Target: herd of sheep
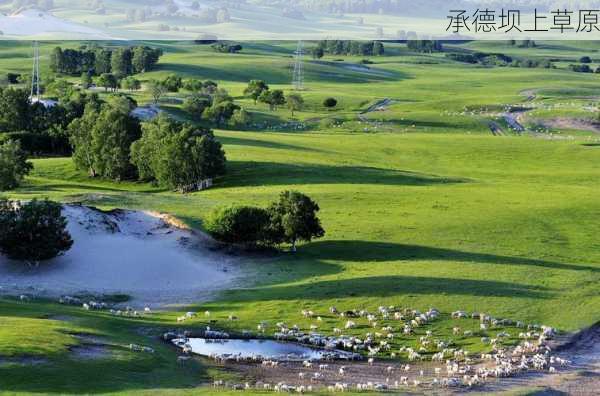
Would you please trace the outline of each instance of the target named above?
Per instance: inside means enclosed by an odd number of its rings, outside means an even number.
[[[466,327],[477,321],[478,330],[464,330],[458,325],[452,329],[453,336],[466,337],[481,336],[481,342],[490,352],[476,355],[462,348],[458,348],[452,340],[433,333],[431,323],[440,318],[441,313],[433,308],[423,313],[417,310],[383,306],[372,312],[361,310],[340,311],[334,307],[329,308],[329,316],[337,317],[344,325],[332,329],[331,334],[325,335],[318,332],[324,317],[309,310],[300,311],[304,318],[315,322],[306,333],[297,326],[279,322],[272,327],[272,334],[266,334],[270,326],[264,321],[257,325],[257,337],[266,338],[309,345],[330,352],[320,363],[305,359],[295,381],[290,381],[288,372],[287,381],[274,384],[260,382],[253,384],[227,384],[217,380],[214,386],[229,386],[235,389],[257,389],[304,393],[317,389],[327,389],[333,392],[351,390],[357,391],[399,389],[403,387],[442,387],[449,388],[482,386],[488,379],[509,377],[532,371],[554,373],[570,364],[566,359],[553,355],[550,342],[556,335],[556,330],[548,326],[530,325],[506,319],[498,319],[482,313],[453,312],[450,317],[457,322],[464,321]],[[283,367],[295,367],[299,364],[260,356],[246,357],[212,354],[210,358],[221,363],[259,364],[266,370],[277,370]],[[343,367],[332,361],[347,360],[359,360],[364,357],[367,366],[380,371],[379,380],[361,382],[357,376],[352,374],[353,364],[347,361]],[[180,361],[185,362],[193,351],[187,340],[191,333],[180,334],[171,331],[163,337],[178,346],[184,354]],[[197,337],[213,338],[230,338],[229,334],[208,329]],[[416,337],[417,346],[398,346],[393,340],[408,340],[407,336]],[[425,375],[424,370],[418,368],[434,364],[433,375]],[[244,337],[252,337],[251,331],[244,331]],[[519,334],[510,335],[507,330],[516,330]],[[359,336],[355,334],[365,328],[366,332]],[[512,344],[514,339],[520,340],[517,345]]]

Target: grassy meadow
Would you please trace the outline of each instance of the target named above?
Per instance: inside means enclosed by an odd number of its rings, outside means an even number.
[[[38,358],[50,363],[29,365],[16,361],[0,364],[0,389],[15,392],[95,392],[171,393],[207,391],[195,387],[212,379],[236,377],[204,361],[182,368],[176,364],[176,351],[155,338],[163,330],[180,327],[174,319],[183,312],[211,310],[219,328],[230,331],[254,330],[259,321],[296,323],[306,330],[313,322],[299,315],[304,308],[323,315],[322,331],[343,326],[344,321],[327,315],[329,306],[375,310],[381,304],[426,310],[433,306],[445,314],[431,328],[449,336],[458,322],[447,315],[455,310],[480,311],[499,317],[554,326],[567,333],[598,322],[600,269],[599,216],[600,145],[594,132],[556,130],[552,139],[525,135],[492,136],[489,126],[506,105],[527,104],[527,92],[535,92],[532,121],[556,116],[593,118],[600,87],[599,75],[572,72],[561,66],[555,69],[490,68],[453,62],[439,54],[414,54],[398,43],[386,46],[387,56],[369,59],[374,62],[366,71],[350,67],[363,58],[339,56],[306,62],[306,109],[296,114],[296,121],[306,123],[306,130],[294,131],[285,125],[292,117],[287,109],[272,111],[241,96],[249,79],[263,79],[272,87],[290,91],[291,65],[295,43],[245,43],[241,54],[217,54],[204,47],[186,43],[148,43],[165,47],[158,69],[138,76],[143,82],[175,73],[185,78],[213,79],[232,94],[262,125],[244,130],[215,130],[227,153],[228,172],[213,189],[188,195],[177,194],[146,183],[94,180],[77,170],[69,158],[34,158],[34,170],[21,187],[5,194],[14,199],[45,197],[64,202],[82,202],[100,207],[156,210],[173,214],[198,229],[212,208],[234,204],[268,205],[282,191],[295,188],[319,202],[326,238],[300,246],[298,252],[248,258],[247,283],[199,305],[155,314],[141,319],[119,318],[44,301],[26,303],[7,298],[0,300],[0,356]],[[588,54],[594,58],[600,43],[541,44],[537,49],[515,49],[499,43],[467,43],[463,49],[503,52],[508,54],[573,59]],[[72,360],[68,349],[81,342],[73,334],[84,332],[98,335],[113,345],[111,357],[98,360]],[[0,43],[0,72],[28,72],[32,50],[25,43]],[[154,355],[136,354],[123,346],[135,342],[157,348]],[[386,97],[394,101],[385,111],[356,115]],[[474,352],[487,350],[476,337],[456,341]],[[340,100],[334,111],[326,111],[320,103],[330,95]],[[163,109],[180,118],[187,118],[177,105],[164,102]],[[130,94],[142,105],[152,100],[144,90]],[[204,318],[188,322],[182,328],[206,325]],[[416,338],[396,339],[395,345],[413,345]],[[58,43],[43,43],[43,56]],[[170,95],[179,100],[189,94],[184,91]],[[236,322],[225,320],[230,313],[240,317]]]

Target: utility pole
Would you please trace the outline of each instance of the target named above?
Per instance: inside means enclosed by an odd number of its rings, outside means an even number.
[[[37,102],[41,99],[40,92],[40,73],[39,64],[40,64],[39,60],[40,56],[39,47],[39,42],[35,41],[33,43],[34,48],[32,76],[31,95],[30,97],[32,102]]]
[[[299,40],[295,54],[295,58],[293,78],[293,82],[294,90],[299,91],[304,90],[304,76],[303,53],[303,42]]]

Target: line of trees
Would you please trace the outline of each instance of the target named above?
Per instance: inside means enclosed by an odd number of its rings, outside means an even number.
[[[19,141],[23,150],[32,155],[70,155],[71,149],[67,133],[67,127],[73,120],[82,116],[87,102],[99,102],[98,96],[93,93],[87,93],[73,90],[69,84],[60,84],[56,82],[48,85],[48,90],[57,95],[58,101],[54,106],[47,106],[39,102],[31,103],[28,90],[11,87],[0,88],[0,142],[11,140]]]
[[[287,243],[292,245],[292,252],[296,250],[297,243],[301,241],[309,242],[314,239],[323,237],[325,232],[317,215],[320,209],[317,203],[307,196],[297,191],[286,191],[281,193],[278,200],[274,202],[267,208],[263,208],[248,206],[239,206],[220,208],[212,212],[205,224],[205,228],[214,238],[221,242],[254,248],[259,247],[272,247]]]
[[[381,56],[385,54],[384,44],[379,41],[370,41],[364,42],[348,40],[322,40],[317,43],[317,46],[312,51],[313,57],[317,59],[322,57],[326,54],[333,55],[348,55],[371,56]]]
[[[79,49],[63,49],[60,47],[55,47],[50,55],[50,68],[53,72],[70,75],[81,75],[84,73],[91,75],[101,75],[107,73],[111,73],[121,77],[144,72],[151,70],[159,60],[163,53],[161,49],[150,48],[146,46],[124,47],[120,47],[112,49],[93,46],[84,46]]]

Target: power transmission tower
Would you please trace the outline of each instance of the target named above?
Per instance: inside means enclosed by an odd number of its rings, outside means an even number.
[[[295,53],[295,58],[293,78],[293,85],[295,90],[299,91],[304,89],[304,76],[303,53],[303,42],[299,40],[298,44],[297,49]]]
[[[36,41],[33,42],[34,49],[32,78],[31,93],[31,102],[37,102],[41,99],[40,94],[40,73],[39,64],[40,64],[39,60],[40,56],[39,47],[39,43]]]

